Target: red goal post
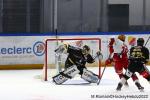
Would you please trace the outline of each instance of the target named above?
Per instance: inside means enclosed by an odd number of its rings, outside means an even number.
[[[54,72],[54,69],[58,71],[58,69],[56,69],[56,58],[54,53],[55,53],[54,51],[59,44],[66,43],[68,44],[77,46],[82,47],[84,45],[88,45],[90,47],[92,55],[93,54],[97,53],[96,52],[96,51],[101,50],[101,39],[99,38],[61,38],[57,39],[46,39],[45,44],[45,57],[43,69],[44,73],[43,72],[44,76],[43,77],[44,81],[47,81],[49,76],[52,77],[51,75],[48,75],[52,73],[53,70]],[[89,66],[93,66],[97,67],[97,70],[99,70],[95,73],[99,75],[100,78],[101,72],[101,61],[99,60],[97,60],[95,64],[96,65],[86,65]],[[65,60],[65,58],[63,58],[63,54],[61,58],[63,60]],[[63,64],[66,61],[62,61]],[[55,74],[57,73],[53,74],[53,75],[57,75]],[[47,70],[50,69],[52,70]],[[60,61],[61,63],[61,60]]]

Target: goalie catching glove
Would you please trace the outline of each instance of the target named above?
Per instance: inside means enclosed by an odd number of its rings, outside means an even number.
[[[59,54],[60,52],[60,54],[64,52],[65,52],[65,51],[67,48],[68,47],[67,44],[64,44],[59,46],[53,51],[57,53],[55,54]]]

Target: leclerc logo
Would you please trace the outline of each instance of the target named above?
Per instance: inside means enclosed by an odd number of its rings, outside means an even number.
[[[42,56],[44,54],[45,48],[45,44],[43,42],[40,41],[36,42],[33,46],[33,50],[34,54],[38,56]]]

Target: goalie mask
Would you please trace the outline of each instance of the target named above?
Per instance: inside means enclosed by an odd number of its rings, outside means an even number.
[[[138,46],[143,46],[144,44],[144,39],[142,38],[138,38],[137,43]]]
[[[82,49],[82,53],[85,55],[90,54],[90,47],[86,45],[84,45]]]

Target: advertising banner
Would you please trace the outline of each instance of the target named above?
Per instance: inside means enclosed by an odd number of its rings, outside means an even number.
[[[0,65],[10,65],[27,64],[44,64],[45,54],[45,40],[48,38],[55,38],[57,37],[53,36],[0,36]],[[102,62],[103,62],[107,59],[109,54],[108,51],[108,46],[109,38],[113,37],[117,38],[118,34],[101,34],[97,33],[93,35],[89,34],[79,35],[60,35],[56,38],[91,38],[100,38],[101,40],[101,51],[103,55],[103,59]],[[146,42],[147,42],[146,47],[148,47],[149,50],[150,48],[150,41],[147,41],[150,35],[148,34],[125,34],[126,36],[126,41],[125,41],[128,46],[129,50],[130,49],[132,45],[136,45],[136,42],[137,38],[141,37],[144,38],[146,44]],[[53,53],[55,52],[50,52]]]
[[[43,64],[44,52],[45,48],[44,43],[44,37],[38,36],[15,36],[17,37],[13,36],[10,36],[6,37],[0,37],[0,64],[3,65],[20,64]]]

